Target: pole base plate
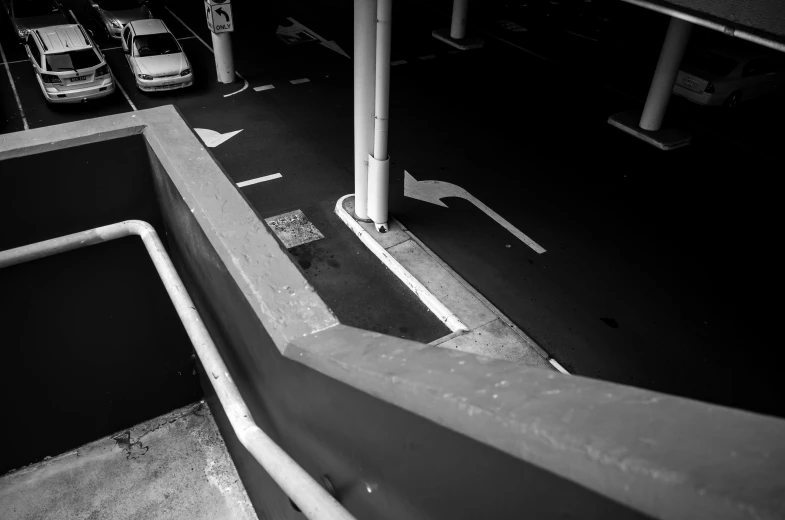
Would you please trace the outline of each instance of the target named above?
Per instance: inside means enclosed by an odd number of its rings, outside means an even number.
[[[648,131],[640,128],[639,124],[641,112],[636,110],[632,110],[615,114],[609,117],[608,122],[609,124],[654,146],[662,150],[671,150],[680,148],[690,144],[692,136],[684,130],[673,128],[665,128],[655,131]]]
[[[432,36],[458,49],[463,50],[477,49],[484,46],[484,42],[481,38],[475,37],[465,37],[461,39],[455,39],[450,36],[450,28],[443,28],[432,31]]]

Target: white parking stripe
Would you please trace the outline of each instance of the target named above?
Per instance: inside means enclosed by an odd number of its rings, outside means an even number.
[[[390,63],[391,66],[396,66],[409,63],[405,60],[398,60]]]
[[[290,83],[293,84],[298,84],[305,83],[311,81],[307,78],[299,78],[301,79],[290,80]]]
[[[30,62],[29,61],[28,59],[24,59],[22,60],[18,60],[5,62],[10,65],[10,64],[14,64],[26,62]]]
[[[240,89],[234,92],[227,94],[226,94],[222,97],[228,97],[239,93],[245,90],[249,87],[249,82],[244,78],[243,78],[239,72],[235,70],[235,72],[236,76],[243,80],[244,84],[244,86]]]
[[[24,130],[29,130],[29,126],[27,122],[21,102],[21,101],[18,95],[17,90],[10,71],[2,45],[0,43],[0,57],[2,60],[8,76],[12,89],[17,105],[19,109],[23,124]]]
[[[282,178],[282,174],[278,173],[273,174],[258,178],[248,180],[237,183],[237,187],[244,187],[263,182],[280,178]]]
[[[122,86],[116,77],[115,76],[114,80],[117,86],[118,87],[125,98],[134,111],[135,111],[139,110],[137,108],[131,100]]]
[[[436,55],[431,54],[429,55],[420,56],[419,59],[424,61],[427,60],[435,59],[436,57]]]
[[[196,38],[206,47],[213,53],[213,48],[209,45],[201,38],[184,22],[167,6],[165,6],[166,10],[192,34]]]
[[[266,85],[261,85],[263,86],[254,87],[253,91],[263,91],[273,89],[275,88],[274,85],[270,84]]]
[[[554,358],[551,358],[547,361],[553,366],[560,372],[564,374],[568,374],[569,376],[569,372],[560,365]]]

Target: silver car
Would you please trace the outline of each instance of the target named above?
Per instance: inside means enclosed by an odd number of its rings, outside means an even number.
[[[98,28],[107,38],[120,39],[122,30],[129,22],[153,18],[145,0],[87,0],[88,6],[88,12],[94,27]]]
[[[24,41],[31,30],[52,26],[62,25],[72,23],[65,14],[58,0],[4,0],[4,4],[9,16],[12,25],[16,33],[17,38]]]

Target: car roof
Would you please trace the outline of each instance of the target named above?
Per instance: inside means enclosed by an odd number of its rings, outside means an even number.
[[[165,33],[169,32],[162,20],[158,19],[147,19],[143,20],[137,20],[129,23],[132,27],[136,35],[141,35]]]
[[[82,28],[77,24],[70,24],[66,25],[50,26],[34,30],[44,47],[44,54],[60,53],[65,51],[91,49],[92,45]]]

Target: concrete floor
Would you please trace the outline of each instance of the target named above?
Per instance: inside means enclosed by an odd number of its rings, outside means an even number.
[[[27,519],[55,520],[60,519],[121,519],[256,520],[256,515],[207,405],[199,402],[76,449],[0,477],[0,517],[6,520]]]

